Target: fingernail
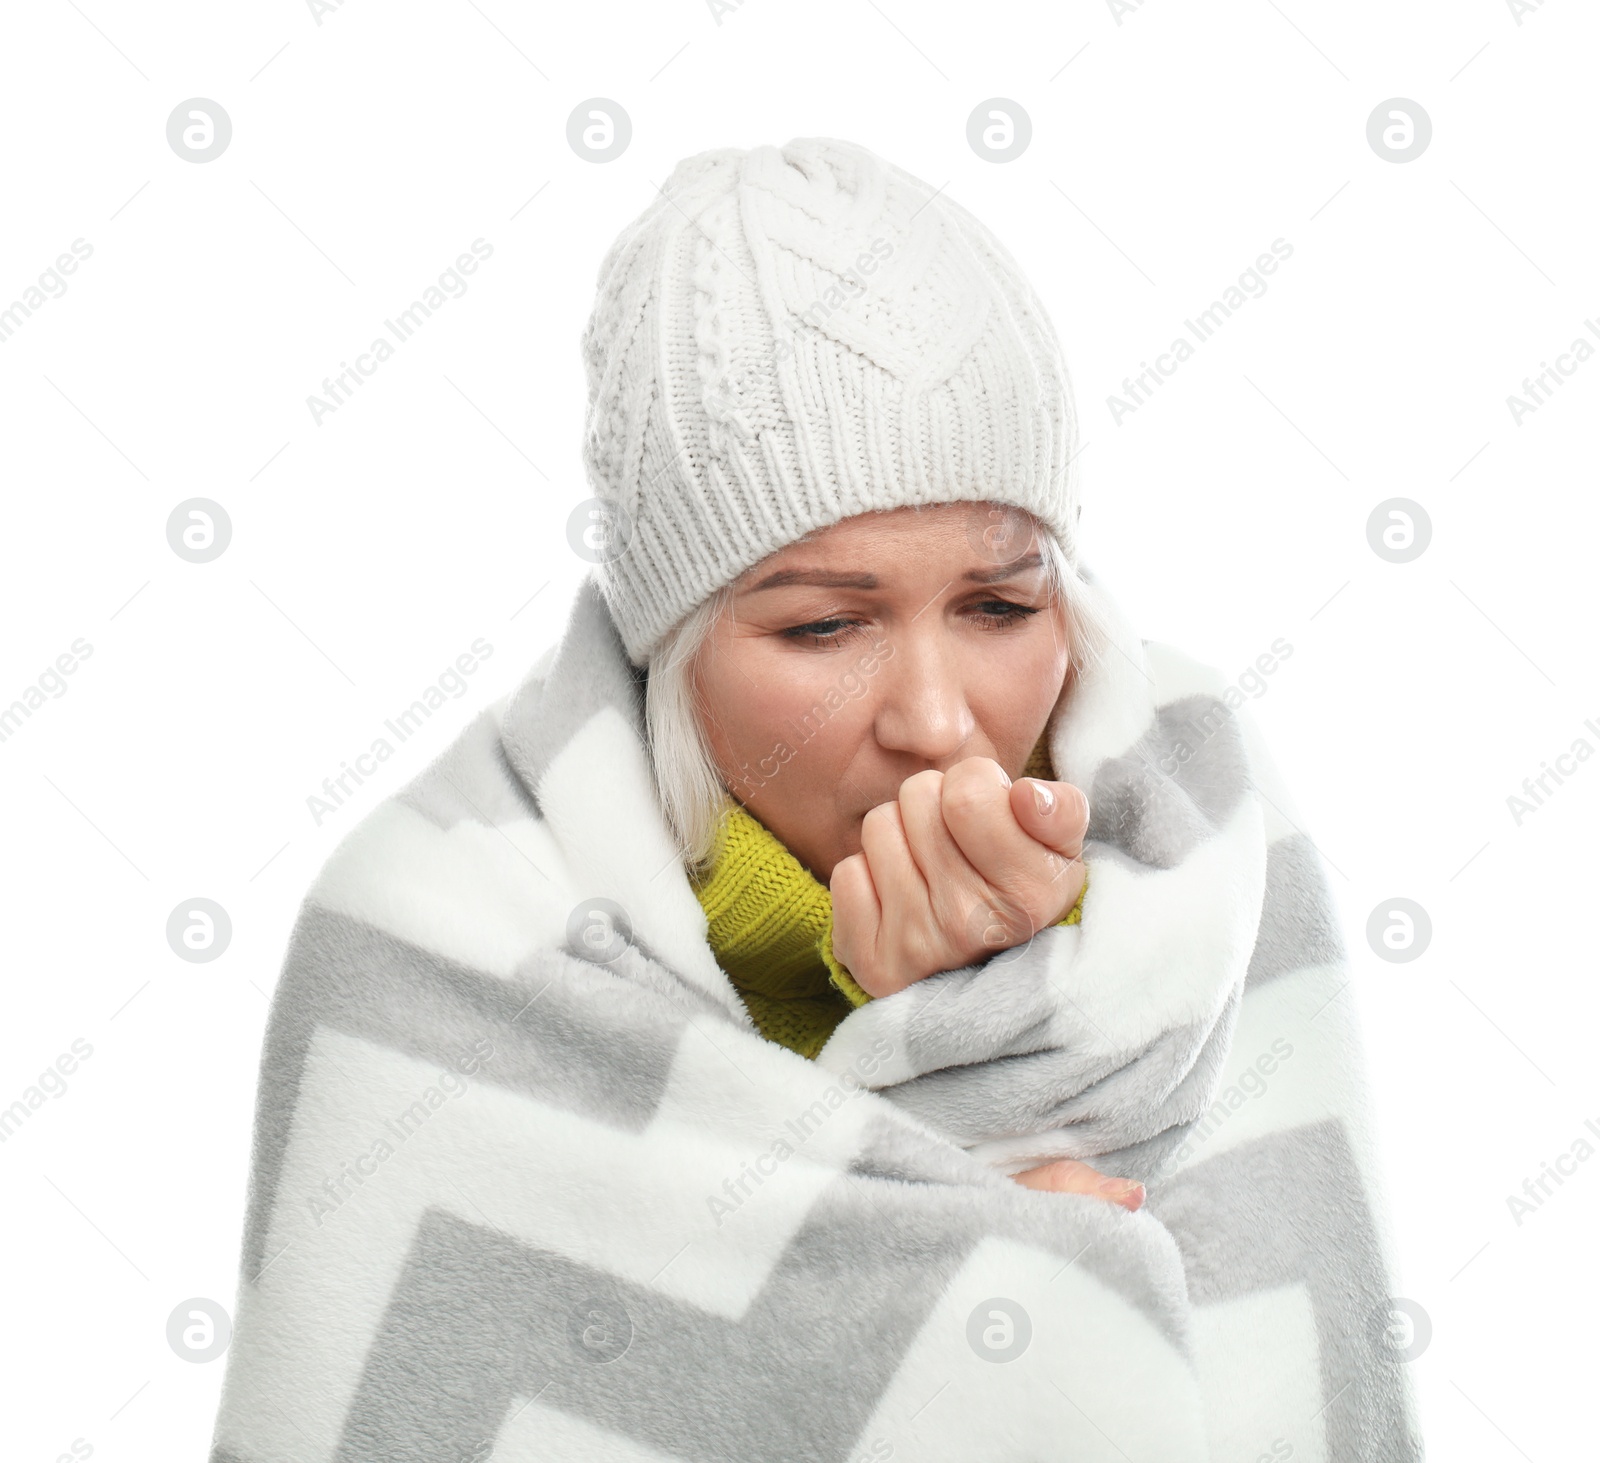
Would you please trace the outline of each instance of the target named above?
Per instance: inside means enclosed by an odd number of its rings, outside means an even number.
[[[1054,809],[1056,802],[1055,793],[1041,782],[1034,779],[1033,786],[1034,798],[1036,810],[1040,816],[1048,816]]]
[[[1140,1182],[1117,1178],[1106,1178],[1098,1186],[1099,1192],[1131,1209],[1136,1209],[1144,1202],[1144,1186]]]

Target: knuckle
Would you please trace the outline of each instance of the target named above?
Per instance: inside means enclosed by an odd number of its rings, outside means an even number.
[[[946,781],[946,774],[932,768],[927,768],[910,776],[902,782],[899,792],[900,801],[923,799],[937,800]]]
[[[962,773],[959,768],[945,776],[942,794],[942,809],[958,816],[977,812],[992,800],[995,790],[993,776],[970,772]],[[973,763],[962,763],[962,768],[970,767]]]
[[[951,787],[960,787],[977,781],[993,779],[994,771],[999,766],[990,758],[979,756],[970,756],[958,762],[948,769],[944,775],[946,784]]]
[[[901,825],[900,811],[896,803],[890,802],[876,805],[863,816],[863,837],[869,829],[877,834],[898,829]]]

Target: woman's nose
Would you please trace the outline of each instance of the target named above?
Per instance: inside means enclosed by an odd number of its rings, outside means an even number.
[[[976,731],[976,720],[969,706],[958,660],[932,637],[901,635],[893,656],[884,662],[876,680],[878,700],[873,729],[877,740],[885,750],[907,753],[936,767],[955,760]]]

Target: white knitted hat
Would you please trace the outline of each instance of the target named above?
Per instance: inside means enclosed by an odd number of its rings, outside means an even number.
[[[679,162],[659,198],[618,237],[601,265],[596,302],[582,343],[590,391],[583,460],[605,522],[595,572],[634,666],[642,668],[662,635],[711,594],[780,547],[844,517],[914,503],[989,501],[1026,507],[1051,527],[1076,563],[1076,421],[1070,383],[1054,330],[1036,294],[1004,247],[966,210],[859,145],[809,137],[776,147],[706,152]]]

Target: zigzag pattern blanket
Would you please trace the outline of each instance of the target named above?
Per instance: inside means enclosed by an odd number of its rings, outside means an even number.
[[[262,1059],[241,1280],[211,1463],[519,1463],[530,1460],[1034,1463],[1420,1460],[1408,1374],[1382,1342],[1393,1287],[1345,957],[1320,864],[1248,716],[1217,673],[1134,633],[1098,587],[1116,644],[1061,698],[1048,729],[1056,773],[1090,792],[1089,887],[1081,922],[852,1011],[813,1063],[761,1038],[705,940],[705,923],[653,793],[639,680],[592,578],[574,600],[561,642],[409,785],[373,810],[338,846],[305,898],[273,999]],[[1025,1190],[1009,1176],[1054,1156],[1080,1157],[1149,1188],[1137,1214],[1092,1197]]]

